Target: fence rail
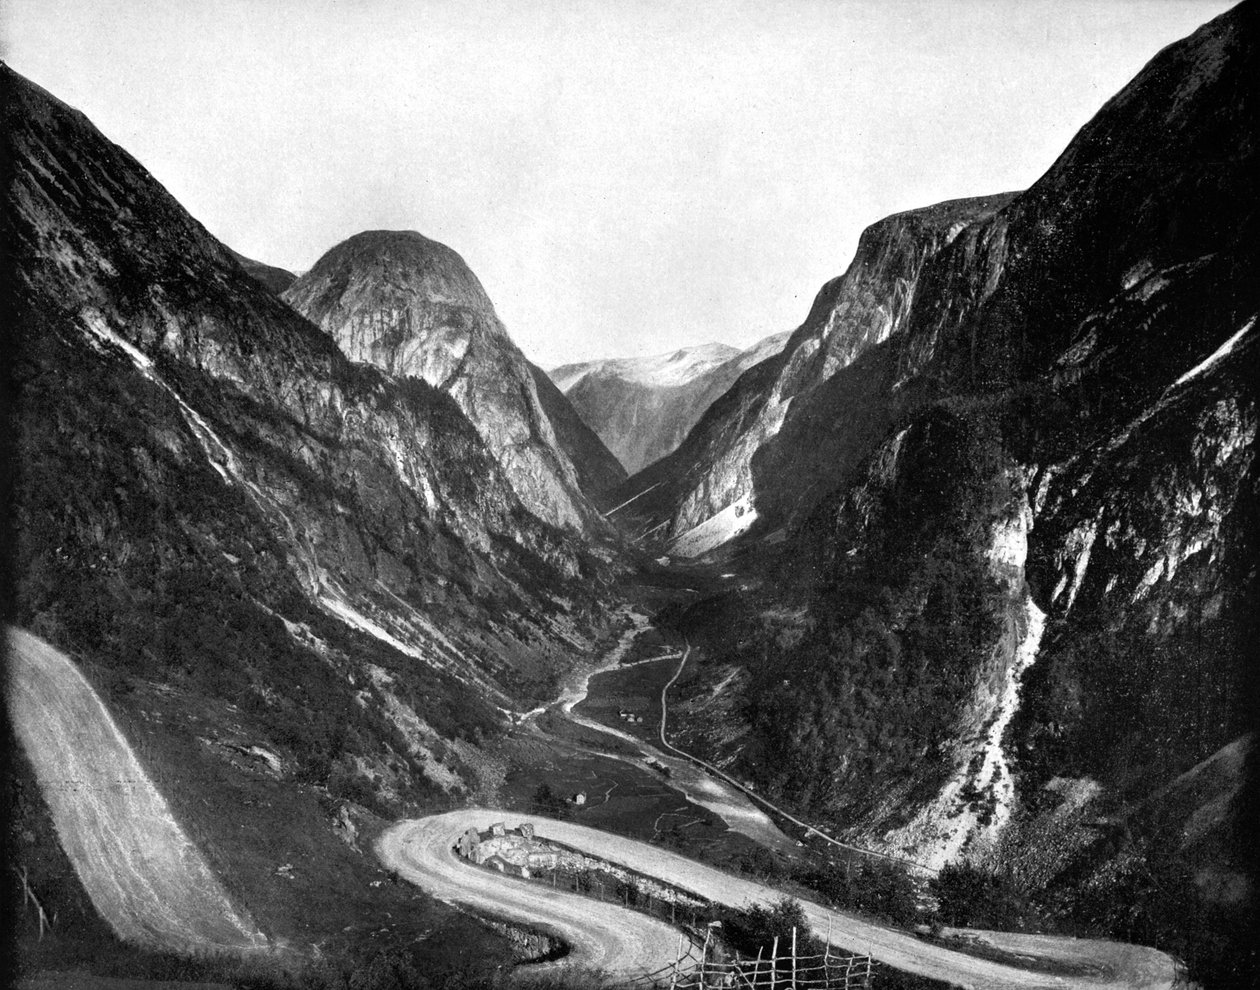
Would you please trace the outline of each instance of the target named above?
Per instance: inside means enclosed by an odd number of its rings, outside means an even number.
[[[849,954],[833,949],[828,940],[822,953],[799,954],[797,950],[797,931],[795,927],[781,948],[779,938],[775,937],[768,954],[762,949],[755,959],[746,958],[722,959],[718,957],[711,930],[707,930],[702,946],[680,934],[676,962],[631,981],[634,988],[667,987],[671,990],[870,990],[874,965],[870,956]]]

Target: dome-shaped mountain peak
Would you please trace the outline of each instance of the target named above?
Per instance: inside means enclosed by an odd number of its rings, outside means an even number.
[[[493,306],[480,282],[461,256],[453,249],[414,230],[368,230],[351,236],[325,253],[291,291],[290,302],[303,311],[321,300],[330,304],[349,293],[362,305],[396,308],[403,302],[460,306],[493,315]]]
[[[291,306],[327,332],[351,360],[375,365],[391,375],[421,379],[451,395],[498,458],[523,503],[542,518],[559,525],[578,526],[593,513],[580,495],[578,476],[618,478],[621,469],[596,438],[570,423],[565,436],[583,470],[576,469],[564,444],[557,440],[549,415],[538,394],[533,370],[500,321],[479,280],[455,250],[412,230],[366,230],[331,248],[282,295]],[[563,396],[549,398],[555,416],[578,420]]]

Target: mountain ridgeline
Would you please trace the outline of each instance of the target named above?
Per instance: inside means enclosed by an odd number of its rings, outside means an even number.
[[[296,310],[324,329],[350,359],[374,365],[392,376],[420,380],[451,396],[482,436],[526,506],[552,524],[578,530],[601,522],[582,493],[581,481],[604,487],[624,477],[610,454],[588,433],[582,436],[578,418],[564,409],[564,400],[551,395],[545,404],[540,397],[534,370],[508,336],[480,282],[455,251],[412,231],[368,231],[350,238],[329,250],[282,294]],[[557,411],[568,449],[562,447],[547,406]]]
[[[780,356],[747,372],[713,405],[676,453],[629,480],[615,497],[641,496],[618,515],[635,533],[663,532],[676,554],[734,503],[757,522],[725,555],[767,575],[755,617],[734,595],[695,607],[687,619],[723,660],[682,711],[710,718],[714,683],[743,684],[720,729],[706,733],[714,754],[800,810],[831,818],[850,838],[939,865],[965,856],[1005,872],[1066,916],[1142,932],[1201,960],[1243,929],[1252,892],[1242,843],[1243,780],[1255,687],[1258,489],[1255,445],[1260,374],[1257,162],[1260,7],[1246,2],[1163,51],[1086,125],[1043,177],[1026,192],[955,202],[890,217],[866,230],[848,273],[826,286]]]
[[[705,411],[746,370],[779,352],[788,338],[787,333],[769,336],[745,351],[719,343],[689,348],[647,358],[627,358],[562,365],[549,373],[582,418],[590,425],[629,472],[636,472],[676,450]]]
[[[229,249],[229,253],[242,268],[274,293],[278,295],[288,288],[297,278],[295,274],[284,269],[266,264],[241,255]]]
[[[454,250],[412,231],[365,231],[333,247],[300,278],[233,254],[80,113],[0,64],[0,92],[11,170],[0,230],[10,255],[16,579],[9,640],[25,649],[8,702],[40,747],[74,744],[75,705],[38,724],[61,682],[106,714],[116,765],[137,765],[145,787],[106,794],[100,806],[160,806],[171,850],[199,849],[191,875],[214,877],[212,922],[235,919],[248,946],[341,946],[413,922],[415,944],[469,946],[476,924],[380,876],[369,843],[387,821],[474,802],[509,806],[564,754],[600,760],[589,737],[554,736],[561,685],[615,631],[624,651],[645,628],[619,618],[651,602],[659,642],[687,641],[669,686],[669,738],[846,841],[939,870],[945,922],[976,927],[1033,926],[1140,941],[1181,956],[1208,985],[1248,986],[1256,971],[1246,774],[1254,755],[1260,491],[1255,457],[1260,373],[1260,161],[1260,0],[1248,0],[1160,53],[1096,115],[1033,186],[894,214],[865,230],[849,269],[820,289],[802,326],[741,353],[720,345],[647,359],[569,365],[544,374],[515,347],[478,279]],[[115,882],[106,840],[89,877],[70,837],[96,809],[58,790],[56,754],[42,753],[12,774],[25,884],[68,917],[91,916],[82,891],[147,885]],[[617,770],[665,783],[617,752]]]
[[[303,930],[302,912],[336,904],[368,881],[344,879],[365,861],[333,837],[319,800],[348,800],[390,817],[478,790],[492,770],[481,749],[508,724],[504,714],[547,700],[608,620],[614,557],[597,535],[581,536],[569,526],[593,514],[572,479],[573,468],[545,444],[551,434],[529,379],[499,383],[532,417],[505,427],[525,445],[521,459],[503,464],[448,391],[347,358],[333,337],[294,311],[251,275],[136,162],[77,112],[4,66],[0,73],[11,179],[0,232],[9,248],[15,467],[16,594],[10,620],[73,657],[101,691],[170,801],[236,899],[254,904],[269,935],[292,937]],[[476,342],[465,347],[449,387],[491,417],[499,408],[472,371]],[[286,892],[273,889],[277,853],[300,865],[312,856],[343,880],[325,884],[314,870]],[[471,310],[455,315],[476,334],[499,332]],[[486,306],[472,276],[463,276],[461,301]],[[512,471],[535,464],[534,488]],[[526,503],[543,488],[551,502]],[[32,874],[36,887],[62,882]]]

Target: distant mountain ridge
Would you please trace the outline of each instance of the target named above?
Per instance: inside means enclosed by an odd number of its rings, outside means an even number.
[[[570,364],[554,368],[549,374],[580,414],[629,472],[636,471],[674,451],[712,402],[725,392],[744,370],[776,354],[788,340],[787,332],[769,336],[744,351],[718,342],[642,358],[620,358]]]
[[[662,387],[673,387],[682,385],[712,370],[741,353],[741,349],[722,343],[714,342],[650,356],[603,359],[566,364],[552,369],[548,372],[560,389],[568,391],[585,375],[616,376],[632,383]]]
[[[413,231],[363,231],[330,249],[282,294],[285,301],[325,330],[351,360],[371,364],[394,376],[420,379],[452,396],[479,431],[526,506],[548,522],[575,529],[600,525],[599,517],[582,492],[583,479],[593,487],[608,487],[620,474],[599,443],[567,421],[561,430],[569,444],[562,444],[538,390],[530,364],[509,337],[480,282],[455,250]],[[558,417],[569,420],[562,398],[548,402]]]
[[[588,426],[568,399],[541,368],[529,362],[529,367],[540,402],[551,423],[560,449],[566,453],[573,465],[582,491],[595,498],[614,489],[627,479],[626,470],[597,434]]]

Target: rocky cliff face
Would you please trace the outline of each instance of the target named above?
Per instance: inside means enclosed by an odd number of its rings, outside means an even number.
[[[745,351],[717,343],[646,358],[628,358],[564,365],[549,373],[578,411],[630,472],[636,472],[673,452],[708,408],[745,370],[779,353],[788,337],[787,333],[770,336]]]
[[[547,694],[600,607],[590,592],[608,563],[525,508],[503,468],[450,396],[414,377],[396,378],[345,357],[331,339],[260,285],[126,153],[106,140],[85,118],[5,67],[0,78],[13,173],[3,214],[3,236],[12,253],[15,355],[11,367],[17,439],[17,622],[79,658],[134,717],[174,705],[190,715],[170,719],[202,755],[266,748],[284,781],[349,788],[363,799],[406,805],[421,795],[476,787],[474,742],[502,724],[500,712]]]
[[[479,281],[454,250],[411,231],[367,231],[332,248],[283,294],[296,310],[324,329],[352,361],[370,364],[395,377],[421,380],[451,396],[473,423],[526,507],[551,524],[577,529],[598,523],[598,516],[580,491],[577,469],[559,445],[554,427],[541,402],[530,366],[508,335]],[[585,472],[599,477],[600,465]]]
[[[716,404],[673,459],[627,483],[628,490],[659,480],[672,497],[639,525],[665,520],[678,532],[744,491],[766,527],[786,527],[782,551],[750,537],[747,556],[782,554],[772,601],[729,653],[748,667],[746,732],[737,746],[746,770],[779,795],[844,823],[854,838],[937,864],[961,856],[990,857],[1024,871],[1031,888],[1063,897],[1055,909],[1094,911],[1110,884],[1151,925],[1216,927],[1210,912],[1248,889],[1242,874],[1203,853],[1202,836],[1237,829],[1237,807],[1216,798],[1178,816],[1155,812],[1174,777],[1231,746],[1250,726],[1257,581],[1257,388],[1260,366],[1256,188],[1260,7],[1244,3],[1161,53],[1088,124],[1046,174],[1026,194],[974,204],[955,220],[946,206],[925,249],[907,252],[877,224],[842,285],[828,287],[776,371],[755,368]],[[828,338],[820,329],[869,269],[870,295],[843,310]],[[1149,890],[1185,875],[1174,914]],[[723,461],[749,437],[757,439],[741,461]],[[765,440],[770,409],[783,423]]]
[[[778,526],[786,510],[814,499],[835,485],[886,431],[889,421],[877,368],[881,355],[864,356],[902,330],[916,296],[924,266],[973,222],[988,216],[1010,199],[1009,195],[956,201],[889,217],[865,230],[850,270],[821,289],[804,323],[792,334],[781,352],[747,371],[710,407],[676,452],[627,481],[617,493],[617,502],[652,489],[627,512],[626,519],[640,531],[655,530],[684,550],[686,533],[745,503],[764,525],[773,501]],[[782,443],[781,473],[771,479],[761,467],[780,432],[787,429],[793,438]],[[844,413],[834,408],[836,395],[868,395],[868,403],[851,403]]]
[[[552,425],[557,443],[573,465],[582,491],[593,497],[612,490],[627,479],[627,472],[602,440],[582,418],[569,400],[544,371],[531,363],[529,367],[541,405]]]

